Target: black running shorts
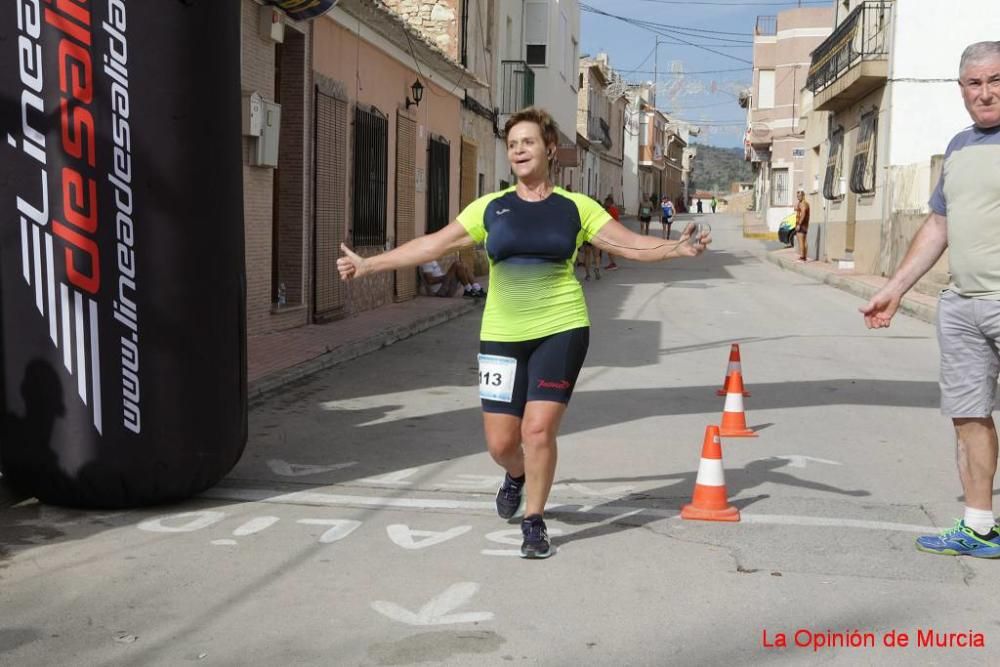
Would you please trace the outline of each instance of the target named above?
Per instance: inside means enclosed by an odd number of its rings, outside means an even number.
[[[589,347],[589,327],[581,327],[534,340],[513,342],[480,341],[480,392],[483,411],[523,416],[526,402],[538,400],[568,403]],[[512,384],[506,375],[512,373]]]

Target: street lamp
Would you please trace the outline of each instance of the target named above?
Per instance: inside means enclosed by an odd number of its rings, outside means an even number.
[[[406,107],[408,110],[410,106],[419,106],[422,99],[424,87],[417,78],[411,86],[411,90],[413,97],[413,101],[407,95],[406,102]]]

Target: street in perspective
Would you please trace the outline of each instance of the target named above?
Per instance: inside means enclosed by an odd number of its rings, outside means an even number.
[[[995,0],[824,0],[676,2],[672,0],[164,0],[155,13],[138,0],[16,0],[0,8],[0,349],[0,666],[101,665],[543,665],[999,665],[1000,623],[996,406],[1000,356],[1000,17]]]
[[[225,480],[196,499],[169,507],[117,512],[81,512],[25,501],[1,513],[5,549],[1,603],[11,664],[179,664],[204,658],[209,664],[703,664],[832,661],[846,664],[983,663],[982,650],[917,647],[917,632],[980,634],[988,646],[1000,636],[1000,607],[991,582],[991,560],[930,557],[913,549],[913,537],[949,525],[959,503],[948,429],[938,414],[934,326],[903,315],[888,332],[868,332],[857,310],[862,299],[762,259],[768,243],[743,239],[739,215],[713,216],[714,249],[699,261],[649,267],[625,262],[620,270],[586,288],[594,336],[559,442],[560,466],[547,513],[556,556],[536,563],[519,559],[520,525],[497,518],[493,502],[499,477],[483,446],[475,356],[480,310],[299,382],[252,406],[247,452]],[[681,521],[679,511],[692,500],[706,424],[718,424],[725,400],[718,397],[733,341],[740,344],[747,423],[760,437],[722,440],[725,480],[730,501],[742,513],[739,523]],[[876,634],[877,648],[849,648],[853,632]],[[885,647],[889,633],[908,633],[910,646]]]

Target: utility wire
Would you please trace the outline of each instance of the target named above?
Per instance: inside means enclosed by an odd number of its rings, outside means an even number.
[[[613,14],[599,10],[589,5],[581,3],[580,6],[582,11],[597,14],[618,20],[634,26],[642,28],[651,32],[676,39],[680,43],[695,47],[721,56],[727,58],[747,63],[753,65],[752,61],[725,53],[705,46],[692,43],[675,36],[653,29],[641,24],[633,19]]]

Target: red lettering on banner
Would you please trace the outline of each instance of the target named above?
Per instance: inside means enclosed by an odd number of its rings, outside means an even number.
[[[67,242],[72,246],[65,249],[65,256],[67,275],[72,284],[91,294],[96,295],[100,286],[100,268],[98,248],[95,242],[53,219],[52,223],[53,231],[57,236]],[[86,254],[90,261],[90,271],[86,273],[77,268],[75,260],[77,255],[73,252],[74,248]]]

